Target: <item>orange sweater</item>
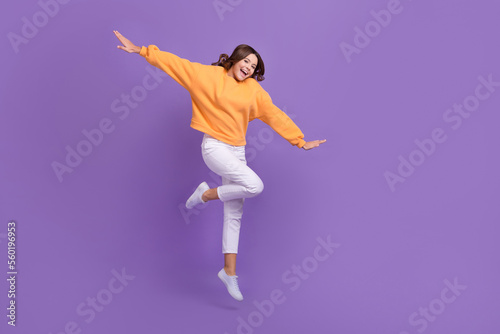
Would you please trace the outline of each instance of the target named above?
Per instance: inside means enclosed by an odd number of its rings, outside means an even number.
[[[164,71],[190,93],[192,102],[192,118],[190,126],[195,129],[208,134],[217,139],[234,146],[241,146],[246,145],[245,137],[249,121],[258,118],[267,124],[275,131],[290,143],[300,148],[305,144],[303,133],[287,115],[273,104],[270,96],[254,78],[248,78],[241,82],[227,75],[227,70],[220,66],[205,65],[187,60],[168,52],[162,51],[155,45],[149,45],[148,47],[142,46],[140,53],[150,64]]]

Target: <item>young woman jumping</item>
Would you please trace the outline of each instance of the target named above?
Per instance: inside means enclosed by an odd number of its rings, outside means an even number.
[[[263,190],[263,182],[255,172],[247,166],[245,154],[246,136],[248,122],[257,119],[262,120],[292,145],[307,150],[317,147],[327,139],[305,142],[303,133],[287,115],[272,103],[270,95],[257,82],[264,80],[265,67],[260,55],[250,46],[243,44],[236,47],[230,57],[226,54],[221,54],[217,62],[207,65],[189,61],[168,52],[162,51],[155,45],[143,46],[136,46],[117,31],[113,31],[122,44],[116,47],[129,53],[137,53],[146,58],[149,63],[165,72],[190,93],[192,104],[192,114],[191,127],[204,133],[201,148],[202,157],[208,168],[221,177],[223,185],[210,189],[206,182],[202,182],[186,202],[186,207],[190,209],[199,204],[218,199],[224,203],[224,214],[222,244],[222,251],[224,255],[224,267],[218,272],[218,276],[225,285],[230,295],[238,301],[244,300],[238,285],[236,271],[236,259],[244,200],[260,194]]]

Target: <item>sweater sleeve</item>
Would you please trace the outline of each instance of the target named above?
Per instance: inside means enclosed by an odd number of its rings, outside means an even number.
[[[255,108],[250,120],[257,118],[267,124],[281,136],[293,145],[302,148],[305,144],[304,135],[295,123],[291,120],[289,116],[273,104],[271,97],[263,88],[257,94],[257,104]]]
[[[164,71],[178,83],[189,91],[198,74],[199,71],[203,65],[199,63],[191,62],[189,60],[181,58],[169,52],[159,50],[159,48],[155,45],[149,45],[148,47],[142,46],[140,51],[140,55],[146,58],[147,61],[152,65]]]

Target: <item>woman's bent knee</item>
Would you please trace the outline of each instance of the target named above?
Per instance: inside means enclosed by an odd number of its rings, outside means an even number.
[[[261,179],[259,178],[258,178],[248,187],[248,191],[252,196],[256,196],[258,195],[263,191],[264,187],[264,185]]]

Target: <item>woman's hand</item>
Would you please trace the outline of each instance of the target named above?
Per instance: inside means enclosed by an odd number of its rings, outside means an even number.
[[[119,39],[123,46],[117,46],[117,48],[121,49],[129,53],[140,53],[141,47],[139,46],[134,45],[134,44],[122,35],[118,32],[118,31],[114,30],[113,31],[118,39]]]
[[[326,139],[322,140],[318,140],[307,142],[306,142],[302,148],[306,150],[309,150],[315,147],[317,147],[321,144],[327,141],[326,140]]]

